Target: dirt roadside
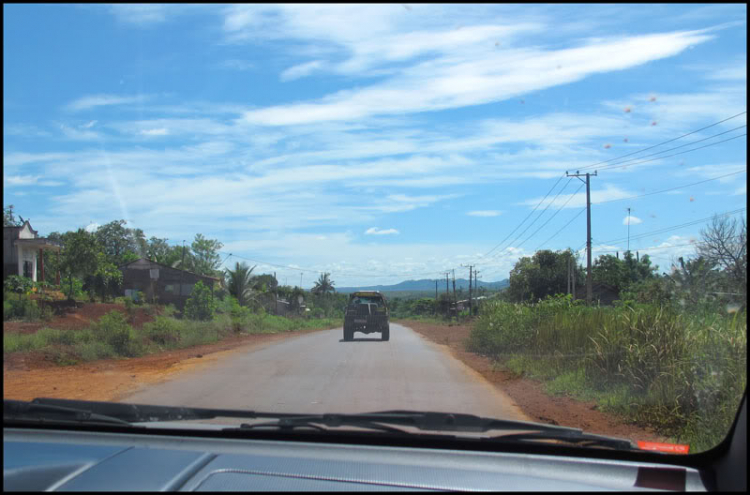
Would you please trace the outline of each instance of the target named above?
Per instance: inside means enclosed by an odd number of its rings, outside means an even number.
[[[621,419],[597,410],[595,403],[576,400],[566,396],[552,396],[545,393],[541,382],[528,378],[518,376],[510,372],[494,368],[492,359],[467,351],[463,343],[468,339],[471,329],[469,325],[446,326],[410,320],[400,320],[394,322],[407,326],[434,343],[445,346],[451,355],[479,373],[492,384],[512,398],[525,414],[534,420],[543,423],[574,427],[593,433],[645,441],[666,442],[666,438],[649,429],[626,423]]]
[[[220,342],[130,359],[102,360],[70,366],[59,367],[51,363],[42,367],[38,356],[29,355],[4,360],[3,388],[4,399],[29,400],[39,397],[75,399],[99,401],[117,401],[143,386],[159,383],[180,372],[209,365],[231,354],[264,347],[278,341],[293,338],[323,329],[306,329],[301,331],[273,334],[261,334],[232,336]]]

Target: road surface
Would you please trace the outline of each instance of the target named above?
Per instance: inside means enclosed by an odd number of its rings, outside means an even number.
[[[351,413],[398,409],[447,412],[461,412],[499,418],[529,420],[509,398],[475,372],[453,357],[441,346],[434,344],[407,327],[391,322],[389,342],[381,342],[379,333],[366,334],[356,333],[354,341],[344,343],[342,329],[319,331],[280,341],[265,347],[236,353],[210,366],[186,372],[169,381],[140,390],[125,398],[123,402],[149,404],[248,409],[269,412],[316,413]]]

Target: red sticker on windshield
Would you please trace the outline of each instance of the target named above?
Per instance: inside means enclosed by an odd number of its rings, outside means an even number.
[[[653,442],[641,441],[636,442],[641,450],[646,450],[657,451],[675,454],[688,454],[689,450],[689,445],[681,444],[674,444]]]

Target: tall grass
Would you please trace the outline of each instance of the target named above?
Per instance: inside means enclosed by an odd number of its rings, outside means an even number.
[[[691,314],[653,305],[629,305],[617,307],[584,307],[559,299],[552,299],[536,305],[519,305],[501,302],[488,302],[474,327],[467,345],[470,350],[489,356],[512,370],[548,381],[548,389],[598,398],[603,408],[622,414],[639,423],[656,427],[659,432],[678,441],[690,443],[694,450],[705,450],[714,446],[725,436],[733,420],[746,385],[747,324],[745,314],[724,315],[707,313]]]
[[[134,357],[170,349],[179,349],[217,342],[232,334],[251,334],[288,332],[309,329],[333,328],[341,323],[335,319],[294,319],[264,314],[254,314],[247,311],[240,311],[233,314],[218,314],[209,322],[179,319],[169,316],[157,316],[154,321],[144,324],[142,328],[134,328],[129,324],[125,315],[118,311],[112,311],[90,326],[79,330],[61,330],[53,328],[43,328],[32,334],[5,333],[3,337],[4,354],[34,351],[44,351],[60,364],[73,364],[77,362],[116,357]]]

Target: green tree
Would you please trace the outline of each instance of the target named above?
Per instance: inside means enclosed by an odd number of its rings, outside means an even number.
[[[73,231],[67,232],[61,236],[63,244],[59,265],[61,273],[69,280],[69,299],[72,299],[73,292],[73,277],[78,277],[83,278],[96,272],[100,258],[99,254],[102,253],[102,249],[95,236],[80,227],[77,231]]]
[[[98,253],[97,267],[93,274],[89,275],[85,278],[84,290],[96,293],[100,296],[103,301],[107,300],[120,294],[122,287],[123,276],[121,271],[115,264],[108,260],[104,253]]]
[[[97,228],[95,236],[101,245],[110,262],[119,267],[130,261],[138,259],[146,254],[146,250],[145,237],[141,229],[132,229],[126,227],[127,223],[125,220],[115,220]]]
[[[221,264],[221,258],[218,252],[224,245],[217,240],[205,238],[202,234],[196,234],[195,239],[192,244],[193,259],[192,260],[192,265],[193,272],[200,275],[213,276],[221,275],[218,271]]]
[[[146,248],[146,257],[151,261],[171,266],[171,264],[179,258],[172,258],[174,251],[172,247],[167,244],[167,239],[163,239],[152,236],[148,241]]]
[[[330,278],[330,273],[323,273],[315,283],[311,291],[315,294],[326,294],[335,292],[335,283]]]
[[[627,290],[632,285],[653,278],[659,266],[652,266],[648,254],[636,259],[630,251],[625,251],[623,259],[609,254],[599,256],[594,262],[592,269],[592,275],[594,283],[605,283],[615,288],[619,291]]]
[[[531,258],[527,257],[520,258],[510,273],[509,286],[504,295],[510,300],[517,302],[530,301],[534,302],[549,296],[566,293],[568,280],[568,262],[571,262],[574,270],[577,286],[583,280],[582,271],[574,254],[571,250],[554,252],[549,250],[542,250],[535,253]]]
[[[227,269],[225,273],[226,277],[227,288],[230,294],[235,297],[241,306],[246,306],[252,298],[253,294],[252,272],[255,266],[251,268],[244,262],[241,263],[237,262],[234,270]]]
[[[185,307],[185,314],[190,320],[208,321],[212,319],[216,309],[216,305],[212,297],[210,288],[206,287],[200,280],[194,286],[190,297],[187,301]]]

